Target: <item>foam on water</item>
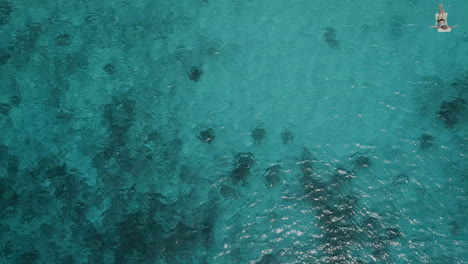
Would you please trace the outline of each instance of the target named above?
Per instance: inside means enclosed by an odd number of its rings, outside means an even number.
[[[468,56],[467,35],[462,22],[468,3],[458,0],[445,4],[452,25],[462,24],[449,34],[439,34],[429,27],[438,4],[419,1],[343,1],[339,3],[300,1],[194,1],[181,3],[168,1],[115,1],[111,4],[103,2],[63,1],[48,2],[0,0],[0,225],[0,263],[467,263],[466,186]]]

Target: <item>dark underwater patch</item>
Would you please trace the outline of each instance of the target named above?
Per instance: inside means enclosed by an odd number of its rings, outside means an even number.
[[[294,138],[294,136],[292,132],[287,129],[286,129],[282,131],[281,135],[282,143],[284,144],[288,144],[292,142]]]
[[[8,240],[5,244],[2,251],[3,251],[3,252],[7,258],[14,252],[14,247],[12,242],[10,241],[12,240]]]
[[[315,160],[312,154],[308,148],[304,148],[301,153],[299,159],[299,167],[301,171],[302,175],[301,182],[306,197],[316,205],[323,206],[330,198],[332,194],[330,191],[329,185],[316,177],[313,173],[313,164]]]
[[[66,54],[64,60],[64,64],[66,65],[65,70],[65,71],[70,73],[73,72],[78,69],[84,69],[87,65],[88,67],[88,57],[81,53],[77,52],[77,53]]]
[[[369,157],[361,155],[359,155],[359,156],[355,158],[353,162],[356,168],[361,169],[370,167],[372,163]]]
[[[468,89],[468,74],[467,72],[465,77],[461,76],[456,79],[452,82],[450,86],[454,88],[459,92],[461,93],[466,92],[466,89]]]
[[[384,222],[380,219],[376,217],[368,216],[361,225],[364,236],[364,241],[367,241],[368,245],[370,245],[369,249],[373,258],[378,260],[382,260],[386,261],[393,260],[393,258],[390,254],[389,246],[393,243],[392,242],[400,238],[403,234],[399,228],[395,227],[386,227],[388,224]],[[390,262],[393,263],[394,261]]]
[[[123,200],[118,202],[119,206],[116,206],[114,212],[106,212],[106,224],[113,224],[116,228],[110,229],[103,234],[94,239],[95,234],[99,234],[99,230],[90,230],[90,236],[85,240],[91,240],[92,250],[92,254],[102,252],[102,247],[106,246],[109,251],[114,255],[116,263],[153,263],[158,260],[166,260],[165,263],[173,263],[174,255],[179,259],[174,263],[192,263],[194,260],[194,251],[211,246],[214,240],[213,233],[213,228],[216,222],[216,217],[219,204],[215,201],[210,201],[194,208],[192,220],[178,217],[179,211],[182,207],[178,202],[166,205],[158,200],[157,195],[151,195],[149,202],[148,207],[129,214],[122,214],[119,207],[122,202],[131,204],[132,200]],[[161,222],[161,218],[166,218],[165,222],[172,220],[177,221],[170,230],[165,229]],[[115,243],[105,243],[111,238]],[[194,261],[197,263],[206,263],[204,262]],[[100,241],[96,244],[94,240]],[[136,192],[131,195],[138,195]]]
[[[48,177],[52,178],[50,187],[54,189],[54,195],[57,197],[55,198],[64,200],[64,203],[72,207],[77,205],[79,205],[75,203],[79,200],[79,196],[86,187],[85,183],[83,183],[80,177],[74,173],[71,173],[68,169],[64,164],[60,164],[48,170],[46,173]],[[84,218],[79,219],[75,218],[75,221],[79,223],[84,221]],[[84,211],[83,214],[76,214],[84,217]]]
[[[10,105],[12,105],[14,107],[18,106],[21,102],[22,101],[22,97],[18,95],[14,95],[10,97]]]
[[[349,171],[342,167],[337,167],[337,171],[333,174],[329,183],[330,188],[337,188],[339,189],[346,184],[350,183],[350,181],[356,177],[356,175],[354,171]]]
[[[452,220],[449,225],[450,227],[450,231],[452,235],[457,236],[463,234],[466,229],[465,226],[467,225],[463,223],[461,223],[458,221]]]
[[[152,144],[157,142],[161,140],[161,135],[158,131],[154,131],[150,133],[146,136],[146,138],[144,142],[146,144]]]
[[[391,17],[390,24],[390,32],[393,38],[398,39],[399,39],[403,36],[404,32],[406,29],[406,22],[405,22],[403,17],[398,15],[395,15]]]
[[[216,137],[214,132],[211,128],[200,132],[198,136],[197,134],[197,138],[204,143],[206,143],[211,144],[214,140]]]
[[[400,184],[405,184],[409,182],[409,177],[408,175],[404,173],[400,173],[393,178],[392,183],[395,186],[402,185]]]
[[[72,44],[72,40],[69,34],[64,33],[59,35],[55,38],[55,42],[57,46],[63,46],[61,47],[70,46]]]
[[[401,231],[397,228],[393,227],[392,228],[388,228],[385,230],[384,237],[388,240],[395,240],[399,238],[403,235]]]
[[[151,147],[155,144],[146,139],[144,147],[137,149],[131,148],[128,144],[129,137],[128,132],[136,120],[136,105],[134,101],[126,97],[120,98],[114,97],[111,102],[105,105],[102,114],[102,121],[108,128],[109,132],[101,143],[100,148],[97,153],[93,158],[93,165],[98,171],[99,175],[103,181],[117,185],[123,185],[129,175],[137,175],[147,168],[148,157],[151,158]]]
[[[103,68],[103,69],[106,73],[110,75],[114,75],[116,72],[116,71],[115,67],[111,64],[107,63]]]
[[[269,188],[271,188],[277,185],[281,180],[280,173],[281,175],[281,165],[277,164],[275,164],[265,170],[265,172],[263,175],[263,177],[265,181],[266,186]]]
[[[207,247],[211,245],[214,239],[212,227],[213,229],[214,222],[204,224],[194,227],[187,226],[186,224],[179,223],[176,228],[165,242],[164,250],[168,259],[171,259],[174,254],[179,254],[183,255],[188,256],[193,253],[193,251],[202,247]]]
[[[0,145],[0,168],[3,169],[5,165],[5,161],[9,156],[9,150],[8,146],[1,144]],[[2,195],[5,186],[3,185],[5,184],[0,184],[0,195]],[[2,178],[3,177],[0,177],[0,181]]]
[[[249,174],[250,176],[250,167],[244,164],[238,164],[235,168],[231,173],[231,176],[235,183],[238,183],[239,181],[243,181],[243,183],[245,183],[245,179]]]
[[[35,23],[27,23],[24,29],[17,32],[16,37],[14,40],[13,44],[9,49],[13,54],[15,58],[18,57],[21,62],[29,60],[31,53],[36,46],[36,43],[42,33],[42,28],[41,24]]]
[[[300,156],[300,169],[303,175],[303,177],[311,177],[313,172],[313,163],[314,159],[309,149],[305,148],[304,148]]]
[[[198,82],[203,74],[204,73],[200,66],[199,67],[193,66],[195,67],[191,67],[191,68],[188,75],[191,81]]]
[[[232,198],[237,199],[239,196],[239,192],[235,189],[227,185],[222,185],[219,189],[220,194],[224,197],[227,198]]]
[[[410,6],[415,7],[417,7],[419,4],[419,0],[409,0],[409,2]]]
[[[83,192],[87,187],[78,174],[76,169],[71,169],[65,164],[56,158],[52,157],[39,159],[36,165],[28,169],[28,175],[38,181],[48,181],[49,185],[48,188],[54,196],[55,199],[60,200],[64,206],[64,210],[68,213],[70,213],[74,210],[79,209],[78,201]],[[77,223],[85,221],[84,212],[79,213],[75,212],[69,215],[69,219]],[[66,213],[62,212],[65,216]]]
[[[420,149],[424,150],[429,148],[433,146],[434,144],[433,142],[434,138],[430,135],[426,133],[423,133],[419,138],[419,145]]]
[[[16,263],[19,264],[31,264],[38,263],[40,258],[40,256],[38,252],[34,250],[24,253],[20,254],[16,260]]]
[[[0,26],[2,26],[8,24],[11,18],[11,14],[12,10],[11,4],[8,1],[4,0],[0,0]]]
[[[3,116],[8,116],[9,113],[12,107],[10,104],[4,103],[0,103],[0,115]]]
[[[320,239],[323,241],[325,254],[325,259],[332,260],[339,260],[344,262],[342,263],[348,263],[351,256],[347,253],[350,246],[349,245],[350,241],[355,241],[357,236],[358,228],[354,224],[352,220],[353,216],[356,214],[356,210],[354,202],[354,198],[348,201],[348,197],[338,196],[337,198],[333,198],[336,205],[327,204],[317,212],[317,216],[324,231],[324,236]],[[351,201],[353,203],[347,203]],[[341,219],[338,221],[335,219]]]
[[[240,181],[245,182],[247,176],[250,175],[250,170],[253,165],[254,165],[255,161],[253,154],[249,152],[245,152],[245,153],[241,152],[236,155],[236,162],[234,170],[232,170],[231,175],[231,177],[236,184]]]
[[[277,259],[273,254],[266,254],[262,256],[262,258],[258,261],[254,263],[256,264],[278,264],[280,263]]]
[[[341,167],[337,167],[336,171],[329,180],[325,180],[319,176],[313,173],[313,163],[316,162],[308,149],[304,148],[300,156],[299,165],[303,178],[301,182],[306,196],[310,201],[316,213],[317,224],[323,232],[320,238],[321,253],[319,257],[322,262],[327,263],[368,263],[360,259],[363,255],[356,251],[356,247],[361,247],[367,245],[372,245],[369,253],[374,252],[374,258],[381,260],[386,260],[391,258],[388,248],[393,241],[401,237],[401,232],[398,228],[388,227],[388,224],[382,221],[381,217],[377,218],[368,215],[368,210],[360,204],[360,198],[351,191],[346,191],[346,187],[355,176],[353,172],[347,171]],[[370,162],[365,155],[358,155],[353,160],[356,167],[366,167],[370,166]],[[364,214],[366,218],[362,221],[358,221]]]
[[[116,98],[114,97],[111,103],[104,105],[103,118],[106,123],[107,123],[113,134],[117,137],[123,137],[133,125],[135,121],[136,111],[136,105],[134,101],[127,98]]]
[[[0,214],[5,216],[9,213],[16,211],[15,208],[19,202],[19,197],[17,193],[13,187],[14,183],[17,179],[19,170],[20,160],[17,156],[10,153],[9,148],[5,145],[0,145],[0,174],[7,176],[5,177],[0,177]]]
[[[330,47],[335,48],[339,48],[340,46],[340,41],[336,39],[337,35],[337,30],[332,27],[327,27],[325,32],[323,35],[324,42],[328,44]]]
[[[441,104],[440,109],[437,114],[438,118],[443,121],[445,127],[448,128],[454,128],[460,120],[462,112],[465,110],[466,106],[466,101],[461,98],[457,98],[451,101],[443,101]]]
[[[251,136],[255,143],[257,144],[261,143],[266,135],[266,130],[261,126],[256,126],[251,132]]]
[[[8,54],[5,50],[1,49],[0,50],[0,66],[2,66],[6,64],[10,58],[11,57],[9,53]]]
[[[159,253],[161,255],[165,240],[163,236],[164,233],[162,227],[155,220],[151,218],[149,212],[141,210],[125,216],[123,220],[116,224],[115,233],[117,237],[116,244],[113,248],[113,252],[115,257],[115,261],[119,263],[124,263],[128,262],[130,258],[136,258],[143,262],[153,259]]]

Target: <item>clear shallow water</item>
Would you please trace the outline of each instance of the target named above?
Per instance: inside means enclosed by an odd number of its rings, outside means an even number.
[[[248,1],[199,1],[175,4],[168,1],[120,1],[113,3],[10,1],[0,1],[1,146],[0,177],[1,188],[0,257],[2,263],[466,263],[467,151],[466,110],[468,70],[467,34],[463,20],[467,4],[459,0],[445,3],[450,25],[461,24],[449,34],[439,34],[429,28],[438,3],[369,1],[337,3],[298,1],[288,3]]]

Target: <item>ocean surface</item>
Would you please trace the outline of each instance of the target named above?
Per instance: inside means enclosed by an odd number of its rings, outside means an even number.
[[[359,1],[297,0],[194,0],[190,1],[146,0],[85,1],[81,0],[0,0],[0,263],[24,264],[127,263],[131,264],[216,263],[267,264],[296,263],[468,263],[468,158],[468,25],[466,0],[443,0],[449,25],[461,25],[450,33],[438,33],[432,26],[439,2],[418,0],[363,0]]]

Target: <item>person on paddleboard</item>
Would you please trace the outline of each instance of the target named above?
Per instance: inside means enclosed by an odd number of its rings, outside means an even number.
[[[439,29],[446,30],[453,28],[458,27],[458,25],[452,26],[453,27],[448,26],[446,19],[447,15],[444,10],[442,4],[439,4],[439,13],[437,17],[437,24],[434,26],[430,26],[430,27]]]

